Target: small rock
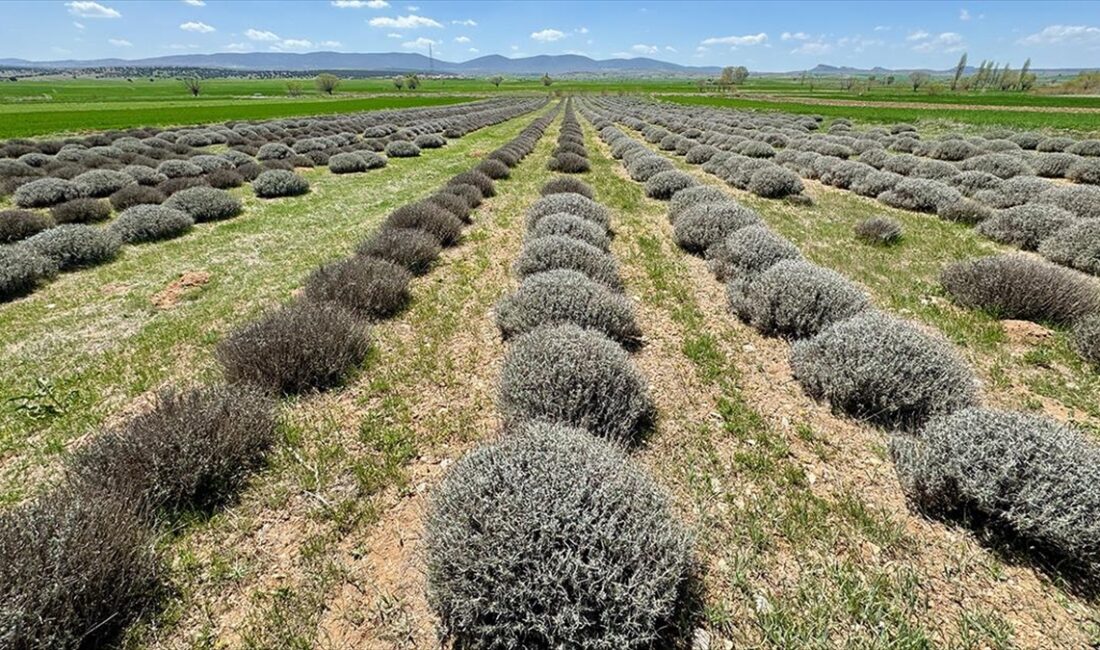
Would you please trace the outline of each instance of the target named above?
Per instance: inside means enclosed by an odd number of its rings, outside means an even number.
[[[695,628],[693,636],[692,650],[710,650],[711,644],[711,638],[709,632],[701,628]]]
[[[759,594],[754,597],[754,603],[756,611],[761,614],[767,614],[772,613],[773,609],[769,601],[762,595]]]

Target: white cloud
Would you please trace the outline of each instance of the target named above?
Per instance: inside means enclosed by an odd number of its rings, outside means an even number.
[[[860,35],[843,37],[837,40],[837,46],[843,49],[850,49],[856,53],[862,53],[869,47],[876,47],[885,45],[885,42],[879,39],[869,39],[865,38]]]
[[[707,38],[702,41],[702,45],[729,45],[733,46],[756,45],[767,42],[768,37],[766,33],[761,32],[757,34],[736,36],[715,37]]]
[[[460,36],[453,39],[457,43],[467,43],[471,42],[471,39],[465,36]]]
[[[926,39],[931,35],[927,31],[921,30],[916,30],[908,35],[906,38],[907,41],[918,41]]]
[[[171,44],[167,46],[167,49],[174,50],[178,51],[183,50],[197,49],[199,46],[192,44]]]
[[[584,35],[589,33],[589,29],[586,27],[582,26],[582,27],[576,29],[575,31],[580,34]]]
[[[884,31],[890,31],[892,28],[888,26],[882,25],[878,25],[874,26],[873,31],[879,32]]]
[[[403,35],[399,33],[394,33],[392,32],[385,35],[389,38],[394,39],[400,39],[405,37]]]
[[[1051,25],[1036,33],[1027,36],[1019,40],[1018,43],[1028,45],[1052,45],[1100,43],[1100,27],[1081,25]]]
[[[623,52],[614,52],[610,55],[614,58],[635,58],[632,54],[627,52]]]
[[[196,7],[200,7],[205,6],[204,0],[181,0],[186,4]]]
[[[823,41],[813,41],[809,42],[805,42],[795,49],[791,50],[791,54],[816,56],[830,53],[833,49],[832,45]]]
[[[389,17],[377,17],[369,20],[368,24],[373,27],[396,29],[414,29],[422,27],[442,28],[444,26],[436,21],[426,17],[415,15],[405,15],[407,16]]]
[[[82,23],[75,21],[74,20],[73,24],[75,28],[79,30],[84,30],[86,26]]]
[[[631,46],[631,51],[637,54],[648,55],[659,53],[659,47],[654,45],[636,44]]]
[[[479,53],[479,51],[478,49],[474,47],[470,47],[469,49],[468,47],[468,52],[473,53]]]
[[[971,15],[966,8],[960,9],[959,18],[960,21],[968,21],[971,19]]]
[[[250,40],[257,41],[270,42],[279,40],[279,36],[273,32],[254,29],[250,28],[243,33]]]
[[[924,39],[911,49],[914,51],[922,53],[945,52],[955,52],[963,50],[965,46],[963,38],[960,34],[952,32],[944,32],[934,37]]]
[[[199,33],[208,33],[216,31],[214,27],[202,22],[191,21],[180,24],[179,28],[184,31]]]
[[[471,19],[466,19],[464,20],[452,20],[450,24],[469,27],[475,27],[479,24],[477,22]]]
[[[563,39],[566,35],[561,31],[554,29],[544,29],[540,31],[531,33],[530,38],[537,41],[544,42],[553,42]]]
[[[420,7],[415,5],[407,5],[407,10],[414,13],[418,12],[420,9]]]
[[[677,53],[678,51],[677,49],[671,46],[666,45],[664,49],[669,52],[673,53]]]
[[[331,5],[337,8],[347,8],[356,9],[363,8],[380,9],[388,7],[389,3],[384,0],[332,0]]]
[[[77,16],[87,18],[118,18],[122,15],[116,10],[93,1],[83,0],[78,0],[66,3],[70,13]]]
[[[133,44],[129,41],[124,39],[108,38],[108,43],[114,46],[119,47],[132,47]]]
[[[520,47],[517,45],[514,44],[510,46],[510,50],[514,52],[519,51]]]
[[[245,43],[229,43],[223,48],[230,51],[247,51],[252,49],[251,44]]]
[[[803,32],[797,32],[793,33],[787,32],[783,32],[780,39],[785,41],[792,40],[805,41],[810,39],[811,37],[807,34]]]
[[[339,48],[344,47],[340,41],[332,40],[325,40],[327,41],[322,41],[317,44],[319,47],[326,48]]]
[[[285,39],[278,44],[283,48],[292,49],[303,49],[312,47],[312,41],[305,39]]]
[[[423,37],[420,37],[414,40],[402,43],[402,47],[408,49],[426,49],[429,45],[433,46],[437,46],[441,44],[439,41],[437,41]]]
[[[705,53],[709,51],[709,48],[702,46],[697,46],[695,49],[696,53],[701,54]]]

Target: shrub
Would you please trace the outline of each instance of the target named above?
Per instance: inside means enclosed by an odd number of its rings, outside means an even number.
[[[472,170],[455,175],[448,181],[448,185],[467,185],[472,186],[480,191],[482,198],[488,198],[496,195],[495,186],[492,180],[484,174],[476,170]],[[472,208],[477,206],[471,203]]]
[[[813,336],[831,324],[850,317],[867,309],[870,303],[865,293],[857,286],[838,273],[803,260],[785,260],[776,263],[758,275],[733,279],[728,286],[728,294],[731,311],[763,334],[796,339]]]
[[[272,198],[297,196],[307,193],[310,187],[309,182],[302,176],[293,172],[284,170],[270,170],[262,173],[252,181],[252,187],[257,197],[264,198]]]
[[[486,158],[479,163],[475,168],[476,171],[492,179],[507,179],[510,175],[510,171],[507,165],[498,160],[490,158]]]
[[[197,186],[178,191],[171,195],[162,205],[185,212],[193,218],[195,222],[204,222],[222,220],[237,216],[242,210],[241,201],[228,192],[206,186]]]
[[[135,180],[129,175],[122,172],[106,169],[95,169],[83,173],[75,177],[72,181],[80,191],[81,196],[95,198],[104,198],[125,187],[136,184]]]
[[[41,232],[25,240],[26,245],[39,254],[52,260],[59,270],[70,270],[75,268],[92,266],[112,260],[118,255],[121,243],[115,234],[107,230],[81,224],[65,224]]]
[[[452,194],[464,200],[471,209],[478,207],[482,202],[482,195],[480,190],[476,187],[466,184],[449,184],[440,189],[439,192]]]
[[[108,219],[111,213],[111,206],[106,202],[89,198],[79,198],[51,207],[51,215],[54,221],[59,224],[70,223],[90,223],[102,221]]]
[[[894,188],[879,195],[878,200],[892,207],[910,210],[928,212],[935,212],[945,206],[960,200],[962,196],[956,189],[942,182],[929,179],[910,178],[900,181]]]
[[[1050,182],[1042,178],[1025,176],[1007,179],[994,189],[986,190],[981,190],[974,194],[975,199],[994,208],[1001,209],[1023,204],[1033,200],[1038,196],[1043,194],[1053,186]]]
[[[521,152],[515,152],[505,148],[500,148],[487,155],[487,158],[498,160],[510,168],[517,166],[521,159]]]
[[[638,372],[622,347],[598,332],[568,324],[536,329],[518,338],[510,347],[501,371],[499,407],[506,425],[513,427],[525,422],[540,421],[584,429],[596,436],[620,443],[633,443],[651,420],[654,409],[645,380]]]
[[[0,645],[7,648],[82,648],[103,647],[117,632],[150,608],[161,592],[160,580],[161,568],[155,553],[155,534],[136,517],[130,504],[98,495],[63,488],[0,514]]]
[[[856,238],[870,244],[883,245],[891,245],[900,241],[903,235],[902,225],[895,219],[883,216],[878,216],[865,219],[857,223],[853,228]]]
[[[209,187],[209,184],[205,177],[182,177],[178,178],[169,179],[157,185],[156,189],[166,196],[170,196],[184,190],[196,187]]]
[[[515,266],[515,273],[521,279],[532,274],[558,269],[567,269],[576,271],[617,291],[623,291],[623,285],[619,275],[618,265],[610,254],[592,245],[573,238],[557,235],[551,235],[531,240],[525,245]]]
[[[946,180],[948,183],[957,189],[965,196],[972,197],[978,192],[982,190],[987,190],[996,189],[1002,184],[1003,180],[996,176],[987,172],[979,171],[964,171]]]
[[[364,328],[349,311],[335,303],[302,301],[284,306],[233,332],[217,346],[215,355],[224,367],[226,378],[232,383],[248,383],[286,394],[300,393],[313,389],[324,389],[339,385],[352,369],[364,360],[369,346]]]
[[[142,185],[130,185],[117,191],[110,196],[110,203],[115,210],[120,212],[137,205],[153,204],[158,205],[164,202],[167,198],[158,188]]]
[[[792,348],[791,361],[794,374],[807,393],[814,398],[828,400],[836,410],[883,425],[907,428],[921,426],[929,417],[973,405],[976,401],[976,381],[972,373],[945,339],[925,333],[907,322],[869,309],[852,318],[835,323],[813,338],[796,342]]]
[[[243,185],[245,181],[244,176],[234,169],[219,169],[208,173],[204,176],[208,184],[212,187],[219,189],[227,189],[239,187]]]
[[[977,225],[977,232],[983,236],[1003,244],[1014,245],[1026,250],[1035,250],[1040,242],[1055,232],[1075,221],[1074,215],[1056,206],[1043,204],[1026,204],[998,211],[991,217]]]
[[[964,140],[958,139],[951,139],[947,140],[942,140],[932,143],[926,155],[931,158],[946,161],[959,161],[976,156],[982,153],[979,148]]]
[[[166,391],[159,394],[153,409],[135,417],[116,429],[103,433],[76,453],[69,465],[69,476],[83,491],[103,491],[140,505],[138,511],[176,513],[220,505],[236,494],[250,471],[259,466],[276,433],[273,399],[256,389],[237,386],[214,386],[181,392]]]
[[[125,243],[132,244],[162,240],[178,237],[189,232],[194,224],[193,218],[181,211],[158,205],[138,205],[124,210],[108,228]]]
[[[40,284],[54,277],[58,270],[57,262],[29,246],[17,244],[15,245],[0,245],[0,301],[6,301],[30,293]]]
[[[941,206],[937,211],[937,215],[942,219],[971,225],[981,223],[994,215],[993,209],[972,199],[964,198],[958,201]]]
[[[926,178],[947,181],[960,173],[959,168],[954,164],[942,161],[934,160],[924,160],[911,170],[910,176],[920,178]]]
[[[875,171],[867,174],[861,179],[854,182],[849,188],[861,196],[876,197],[886,192],[893,190],[901,181],[905,180],[905,176],[889,171]]]
[[[50,218],[42,214],[33,211],[17,209],[13,210],[0,210],[0,245],[11,243],[25,239],[51,227],[54,225]]]
[[[1042,177],[1055,178],[1064,177],[1076,163],[1080,161],[1081,157],[1066,153],[1050,153],[1046,154],[1036,154],[1036,157],[1031,160],[1036,175]]]
[[[1052,204],[1062,208],[1083,219],[1089,219],[1100,218],[1100,187],[1076,185],[1072,186],[1054,186],[1047,184],[1048,190],[1035,197],[1036,192],[1029,195],[1027,200],[1033,200],[1039,203]]]
[[[728,199],[722,202],[699,204],[688,209],[678,216],[674,225],[674,234],[677,244],[689,252],[702,254],[711,246],[719,242],[740,228],[761,223],[761,219],[754,211]]]
[[[674,169],[674,165],[664,157],[653,154],[648,154],[638,158],[628,165],[628,171],[633,181],[642,182],[647,181],[657,173]]]
[[[579,194],[591,200],[595,200],[595,194],[593,189],[588,184],[581,180],[573,177],[563,176],[556,176],[544,184],[541,189],[539,194],[546,196],[551,194],[572,193]]]
[[[419,157],[420,153],[420,148],[412,142],[399,140],[395,140],[388,143],[385,148],[385,152],[388,157],[395,158]]]
[[[1082,220],[1057,231],[1041,242],[1037,252],[1051,261],[1095,275],[1100,275],[1100,220]]]
[[[1092,278],[1071,270],[1021,254],[1009,254],[982,258],[951,264],[944,269],[940,279],[947,292],[962,306],[986,310],[1002,318],[1007,318],[1065,323],[1100,309],[1100,285]]]
[[[1074,164],[1066,173],[1066,178],[1078,183],[1094,185],[1100,185],[1100,158],[1088,158]]]
[[[690,164],[702,164],[706,162],[719,152],[718,148],[710,145],[700,144],[696,144],[689,149],[685,155],[685,161]]]
[[[412,228],[419,229],[431,234],[444,246],[450,246],[456,244],[460,238],[463,224],[460,220],[447,210],[433,203],[427,201],[423,201],[404,206],[390,213],[382,227],[399,229]]]
[[[553,236],[562,236],[571,238],[588,244],[606,252],[610,249],[610,240],[603,228],[592,222],[576,216],[564,213],[549,215],[540,219],[528,232],[528,241]]]
[[[689,174],[676,170],[666,170],[653,175],[645,182],[645,193],[647,197],[663,200],[669,200],[678,192],[698,184],[694,177]]]
[[[385,318],[397,313],[409,300],[408,286],[412,274],[404,267],[386,260],[364,256],[355,256],[323,266],[313,272],[306,283],[304,293],[307,299],[318,301],[334,301],[361,318]]]
[[[566,213],[586,219],[602,227],[606,231],[610,229],[610,213],[605,207],[582,195],[569,193],[559,193],[545,196],[534,202],[527,210],[527,228],[531,229],[541,218],[553,214]]]
[[[1048,137],[1040,140],[1035,149],[1040,152],[1059,152],[1063,151],[1075,142],[1071,137]]]
[[[440,253],[441,246],[439,240],[433,235],[422,230],[413,228],[389,228],[383,227],[358,247],[358,254],[389,261],[401,266],[413,273],[419,275],[427,272]]]
[[[456,647],[621,649],[634,650],[675,645],[669,637],[682,635],[677,625],[692,565],[690,538],[671,513],[668,496],[620,450],[581,431],[553,425],[531,424],[493,443],[479,447],[456,463],[438,489],[427,518],[425,543],[429,602],[440,618],[443,636],[453,638]]]
[[[983,171],[1005,179],[1017,176],[1034,176],[1034,170],[1017,155],[1002,153],[988,153],[970,158],[960,163],[960,168],[966,171]]]
[[[1100,140],[1095,139],[1079,140],[1066,148],[1066,152],[1081,156],[1089,156],[1093,157],[1100,156]]]
[[[731,200],[728,194],[721,188],[709,185],[699,185],[677,192],[671,199],[668,208],[669,221],[674,223],[677,217],[689,208],[699,205],[708,203],[725,202]]]
[[[454,194],[446,192],[437,192],[426,199],[427,201],[444,209],[466,224],[472,223],[471,211],[465,199]]]
[[[1080,318],[1074,325],[1071,334],[1073,347],[1084,359],[1095,367],[1100,368],[1100,315],[1094,314]]]
[[[13,193],[13,201],[18,207],[27,208],[47,207],[82,197],[80,187],[71,181],[55,178],[41,178],[18,186]]]
[[[801,193],[804,188],[800,177],[795,172],[777,165],[773,165],[755,171],[751,174],[747,189],[756,195],[767,198],[782,198],[787,196]]]
[[[525,278],[517,290],[497,305],[496,322],[505,339],[525,333],[544,325],[574,324],[581,327],[594,329],[625,345],[635,345],[640,341],[641,333],[635,321],[631,302],[622,295],[576,271],[560,269],[532,275]]]
[[[446,139],[442,135],[436,134],[424,134],[417,136],[414,140],[414,144],[421,149],[431,149],[444,147],[447,143]]]
[[[191,177],[201,176],[204,172],[202,168],[196,164],[185,160],[170,159],[162,162],[158,165],[156,171],[170,179],[174,178]]]
[[[1057,557],[1059,561],[1095,576],[1100,572],[1100,450],[1086,434],[1047,417],[979,408],[970,408],[930,420],[917,437],[901,436],[890,445],[898,473],[910,502],[929,515],[950,518],[976,515],[988,523],[1025,541],[1026,546]]]
[[[750,278],[783,260],[801,259],[801,255],[797,247],[791,242],[762,225],[750,225],[735,231],[722,240],[709,247],[706,252],[709,268],[721,282],[737,278]]]
[[[292,158],[296,154],[291,147],[281,142],[271,142],[265,144],[260,147],[256,155],[257,159],[262,161],[271,160],[280,160]]]
[[[583,173],[590,171],[590,164],[587,158],[570,152],[562,152],[550,159],[547,165],[548,170],[563,173]]]

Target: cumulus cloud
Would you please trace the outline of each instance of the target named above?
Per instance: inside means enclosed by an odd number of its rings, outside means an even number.
[[[389,17],[378,17],[370,19],[368,23],[371,27],[397,29],[415,29],[424,27],[437,28],[441,28],[444,26],[437,21],[423,16],[415,15],[405,15],[407,16]]]
[[[199,33],[210,33],[216,31],[214,27],[202,22],[192,21],[188,21],[179,25],[179,28],[184,31]]]
[[[312,41],[305,39],[285,39],[278,44],[285,49],[303,49],[312,47]]]
[[[781,35],[781,40],[785,41],[794,40],[802,41],[809,40],[811,37],[807,34],[803,32],[797,32],[793,33],[789,32],[783,32]]]
[[[132,47],[133,44],[129,41],[124,39],[111,38],[108,39],[108,43],[116,47]]]
[[[318,43],[317,46],[324,48],[339,48],[344,47],[340,41],[332,40],[326,40]]]
[[[478,49],[474,47],[470,47],[469,49],[468,47],[468,52],[473,53],[479,53],[479,51]]]
[[[803,55],[809,55],[814,56],[827,54],[833,51],[833,46],[827,42],[821,41],[812,41],[803,43],[798,47],[790,51],[792,54]]]
[[[1050,25],[1036,33],[1027,36],[1019,40],[1019,44],[1032,45],[1090,44],[1095,43],[1100,44],[1100,27],[1083,25]]]
[[[182,0],[185,4],[196,7],[201,7],[205,6],[204,0]]]
[[[910,33],[906,38],[907,41],[918,41],[923,40],[929,38],[930,34],[926,31],[922,30],[917,30]]]
[[[702,41],[702,45],[719,45],[742,46],[756,45],[765,43],[768,39],[767,33],[762,33],[747,35],[738,35],[719,37],[713,37],[707,38]]]
[[[959,18],[960,21],[968,21],[971,19],[971,15],[966,8],[960,9]]]
[[[84,18],[118,18],[122,15],[116,10],[93,1],[83,0],[70,1],[65,4],[69,9],[69,13]]]
[[[631,51],[637,54],[648,55],[659,53],[659,47],[655,45],[636,44],[631,46]]]
[[[408,49],[424,49],[431,45],[432,46],[436,46],[440,45],[440,42],[423,37],[420,37],[414,40],[402,43],[402,47]]]
[[[923,53],[944,52],[955,52],[963,50],[965,46],[963,38],[960,34],[952,32],[944,32],[932,37],[926,37],[911,49],[917,52]]]
[[[479,24],[477,22],[471,19],[466,19],[464,20],[452,20],[450,24],[461,26],[471,27],[475,27]]]
[[[229,43],[223,48],[230,51],[247,51],[252,49],[251,44],[245,43]]]
[[[471,42],[471,38],[464,36],[458,36],[453,40],[457,43],[467,43]]]
[[[388,7],[389,3],[384,0],[332,0],[331,5],[338,8],[347,8],[356,9],[363,8],[380,9]]]
[[[276,34],[270,31],[258,30],[250,28],[245,31],[244,34],[249,40],[267,42],[277,41],[281,38]]]
[[[405,37],[403,35],[399,33],[394,33],[392,32],[385,35],[389,38],[394,39],[400,39]]]
[[[678,51],[677,49],[671,46],[666,45],[664,49],[669,52],[673,53],[677,53]]]
[[[561,31],[554,29],[543,29],[543,30],[531,33],[530,38],[537,41],[544,42],[553,42],[563,39],[566,35]]]

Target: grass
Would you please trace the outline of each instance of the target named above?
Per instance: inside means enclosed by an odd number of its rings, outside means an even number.
[[[41,105],[32,103],[0,104],[0,138],[44,135],[99,130],[123,129],[144,126],[171,126],[210,123],[234,120],[258,120],[297,116],[326,115],[362,111],[444,105],[471,101],[477,98],[468,96],[416,95],[399,97],[319,98],[234,99],[189,101],[185,99],[128,102],[118,101],[96,104],[88,104],[79,102]]]
[[[868,122],[889,123],[906,122],[920,124],[942,121],[985,127],[1010,127],[1018,129],[1056,129],[1069,130],[1087,135],[1100,132],[1097,126],[1099,116],[1095,113],[1033,112],[994,110],[972,110],[946,107],[934,109],[892,107],[886,106],[832,105],[800,103],[796,98],[786,101],[775,99],[732,98],[707,95],[699,96],[678,95],[662,97],[660,99],[686,105],[698,105],[747,110],[776,111],[791,113],[820,115],[826,117],[841,117]]]
[[[214,344],[233,326],[288,298],[312,269],[323,262],[348,253],[392,209],[439,186],[448,177],[471,166],[473,152],[486,152],[530,120],[530,116],[478,131],[418,158],[391,160],[387,168],[341,178],[321,168],[307,173],[313,190],[305,196],[264,202],[237,190],[245,199],[245,214],[231,221],[200,225],[190,234],[174,241],[127,247],[119,260],[97,268],[66,274],[27,298],[0,306],[0,345],[5,361],[0,372],[0,394],[17,397],[0,404],[0,458],[4,458],[0,501],[17,499],[26,492],[26,473],[36,466],[51,463],[71,440],[91,430],[138,396],[171,381],[207,381],[219,373],[211,355]],[[183,274],[194,270],[211,274],[209,282],[185,291],[176,307],[162,311],[150,300]]]

